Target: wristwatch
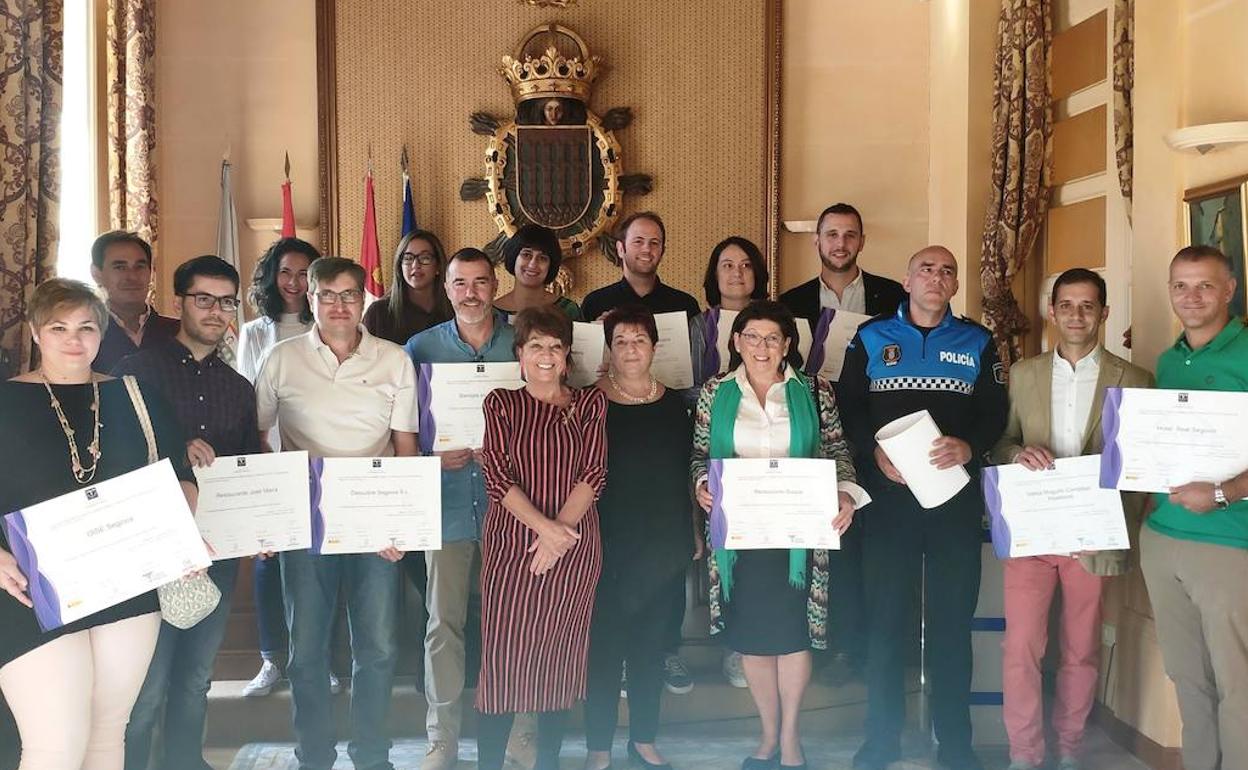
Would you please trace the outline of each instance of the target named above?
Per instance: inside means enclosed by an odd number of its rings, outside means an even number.
[[[1215,506],[1219,509],[1227,509],[1229,506],[1229,502],[1223,490],[1221,483],[1215,483],[1213,489]]]

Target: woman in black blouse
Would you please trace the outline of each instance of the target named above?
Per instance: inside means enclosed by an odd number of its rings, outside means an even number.
[[[28,580],[14,560],[4,529],[0,527],[0,690],[12,711],[22,740],[21,768],[122,767],[124,730],[153,653],[161,620],[154,590],[47,633],[38,626],[28,590]],[[146,466],[148,459],[147,444],[136,411],[123,382],[90,371],[109,317],[104,304],[85,283],[54,278],[36,287],[28,309],[29,327],[42,356],[40,368],[0,384],[0,505],[0,514],[15,511]],[[171,407],[152,389],[141,390],[153,426],[159,457],[170,459],[193,510],[196,496],[193,473],[186,461],[186,447]]]
[[[642,767],[667,767],[655,745],[662,685],[661,671],[669,602],[665,598],[682,589],[687,565],[700,554],[687,476],[681,472],[691,456],[692,423],[679,392],[667,389],[649,372],[658,336],[653,314],[645,307],[633,305],[619,308],[606,315],[604,332],[610,351],[610,369],[596,385],[609,399],[607,418],[607,485],[599,501],[603,564],[591,623],[586,714],[587,748],[586,770],[600,770],[611,765],[610,751],[617,717],[622,665],[626,662],[629,705],[629,755]]]
[[[368,307],[362,319],[363,326],[375,336],[403,346],[414,334],[453,318],[453,313],[444,285],[446,262],[445,251],[439,239],[431,231],[415,230],[402,238],[396,248],[393,264],[393,276],[390,288],[386,294]]]

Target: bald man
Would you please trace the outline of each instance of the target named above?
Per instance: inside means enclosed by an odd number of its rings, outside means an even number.
[[[983,507],[978,480],[981,459],[996,442],[1006,423],[1009,403],[991,332],[973,321],[952,315],[949,303],[958,288],[958,262],[944,246],[928,246],[911,257],[903,285],[909,296],[894,311],[863,324],[848,348],[838,391],[842,422],[856,454],[857,475],[874,499],[860,514],[865,525],[864,568],[868,613],[868,710],[865,742],[854,757],[854,768],[881,770],[900,758],[900,736],[905,717],[904,666],[913,656],[906,643],[916,638],[913,601],[925,570],[925,621],[934,729],[939,743],[937,762],[951,770],[982,770],[982,766],[971,747],[969,702],[972,662],[970,629],[979,589]],[[931,463],[938,468],[965,467],[972,480],[951,499],[934,509],[923,509],[874,438],[877,430],[896,418],[925,409],[931,414],[942,434],[931,446]]]

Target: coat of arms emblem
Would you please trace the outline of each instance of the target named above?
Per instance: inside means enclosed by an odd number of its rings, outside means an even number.
[[[579,256],[598,244],[607,255],[614,255],[614,248],[601,243],[620,214],[621,195],[650,192],[651,179],[647,174],[622,174],[620,146],[612,133],[632,122],[629,108],[613,108],[600,117],[589,108],[590,90],[602,67],[601,56],[592,55],[584,40],[570,28],[548,23],[532,30],[523,40],[514,55],[503,56],[501,73],[510,85],[516,106],[515,118],[507,122],[484,112],[473,113],[470,122],[474,132],[489,137],[485,154],[485,176],[466,179],[459,194],[464,201],[484,200],[500,234],[485,250],[495,255],[502,242],[524,224],[532,223],[553,229],[559,237],[565,256]]]

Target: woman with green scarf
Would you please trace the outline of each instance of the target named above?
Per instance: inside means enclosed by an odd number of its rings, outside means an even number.
[[[832,514],[834,527],[841,533],[851,525],[854,510],[870,501],[864,490],[855,483],[854,468],[830,384],[821,378],[809,379],[800,372],[796,324],[789,310],[777,302],[755,301],[739,313],[731,329],[729,372],[706,382],[698,398],[695,421],[692,474],[700,506],[709,512],[713,501],[707,485],[709,459],[808,457],[835,459],[839,493],[839,510]],[[802,549],[733,551],[717,548],[708,561],[712,634],[723,634],[728,647],[742,654],[746,678],[760,717],[762,732],[757,750],[743,762],[743,770],[805,769],[798,726],[801,701],[811,673],[811,649],[826,649],[828,581],[827,551]]]

